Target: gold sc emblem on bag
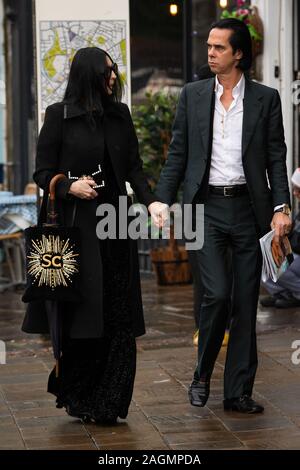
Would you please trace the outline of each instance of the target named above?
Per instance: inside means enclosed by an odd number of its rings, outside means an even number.
[[[79,272],[79,268],[77,258],[79,254],[74,252],[74,245],[71,245],[69,238],[65,240],[60,238],[60,236],[49,235],[49,236],[42,235],[41,239],[32,240],[28,256],[27,254],[28,264],[28,274],[34,277],[33,284],[37,283],[38,286],[47,286],[53,289],[58,286],[68,287],[72,282],[72,278],[74,274]]]

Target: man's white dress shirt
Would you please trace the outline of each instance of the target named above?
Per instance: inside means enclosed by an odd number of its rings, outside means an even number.
[[[242,136],[243,114],[243,102],[245,90],[245,78],[243,74],[238,83],[234,88],[232,92],[233,100],[227,112],[221,102],[221,97],[223,93],[223,88],[216,75],[215,84],[215,107],[213,127],[213,136],[211,162],[209,180],[209,184],[215,186],[223,186],[245,184],[246,182],[242,162]]]
[[[221,97],[223,94],[223,88],[216,75],[215,82],[215,107],[213,127],[213,136],[211,160],[211,164],[209,178],[209,184],[213,186],[227,186],[245,184],[246,181],[242,163],[242,137],[243,115],[243,103],[245,91],[245,78],[243,74],[232,92],[233,100],[227,112],[221,101]],[[282,207],[284,204],[275,206],[274,211]]]

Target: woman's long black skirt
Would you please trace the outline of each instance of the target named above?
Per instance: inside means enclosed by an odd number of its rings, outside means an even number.
[[[57,407],[65,407],[67,412],[71,415],[88,421],[90,420],[102,423],[115,423],[118,417],[125,418],[127,415],[132,396],[136,367],[136,343],[132,329],[131,314],[128,295],[129,271],[129,259],[128,240],[99,240],[103,266],[104,318],[105,332],[104,337],[97,339],[73,339],[63,336],[62,356],[60,362],[60,373],[57,379],[54,368],[50,374],[48,384],[48,391],[56,396]]]

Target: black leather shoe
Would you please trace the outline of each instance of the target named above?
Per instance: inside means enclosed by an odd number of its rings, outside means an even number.
[[[208,382],[201,382],[194,380],[193,380],[188,390],[188,394],[191,405],[200,407],[204,407],[208,399],[210,390],[210,383]]]
[[[244,395],[238,398],[229,399],[225,399],[223,402],[225,412],[226,411],[237,411],[243,413],[250,414],[261,413],[264,411],[264,407],[259,404],[253,400],[250,396],[246,395]]]

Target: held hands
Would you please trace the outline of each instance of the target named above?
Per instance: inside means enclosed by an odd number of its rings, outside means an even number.
[[[150,213],[155,226],[159,228],[162,228],[165,224],[168,219],[169,215],[169,206],[166,204],[162,203],[158,201],[155,201],[148,206],[148,209]]]
[[[90,200],[95,198],[98,194],[93,188],[93,186],[96,186],[96,182],[92,179],[80,179],[75,182],[72,183],[69,190],[69,193],[81,199],[86,199]]]

